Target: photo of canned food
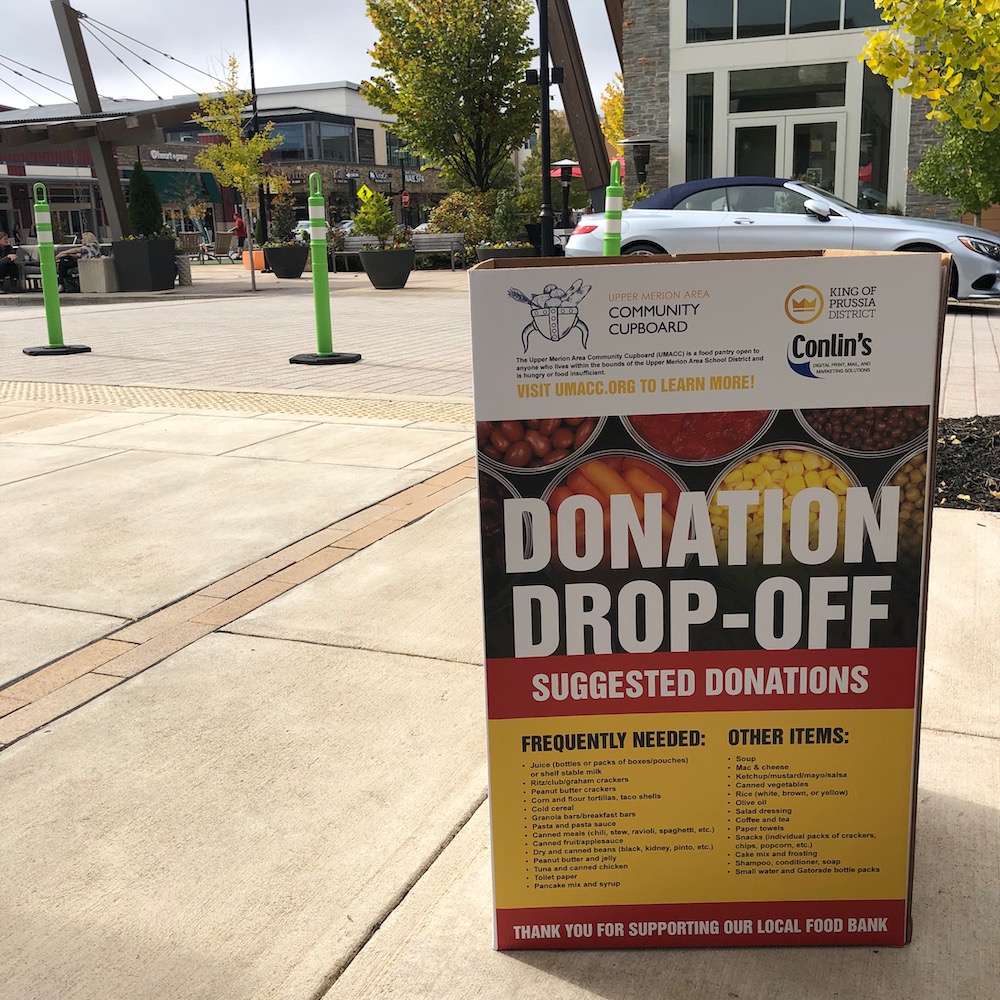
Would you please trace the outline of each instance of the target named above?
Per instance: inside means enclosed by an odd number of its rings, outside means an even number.
[[[833,558],[843,559],[844,527],[847,489],[859,485],[852,473],[822,451],[779,445],[767,450],[758,452],[738,461],[724,471],[712,489],[709,514],[720,562],[726,563],[730,547],[730,526],[729,507],[719,502],[719,494],[724,491],[781,491],[781,527],[780,550],[782,563],[792,562],[789,549],[793,505],[797,495],[807,488],[824,488],[836,499],[837,543]],[[747,564],[763,565],[765,550],[765,502],[762,494],[760,502],[747,507],[745,520]],[[822,511],[811,504],[808,513],[808,543],[812,549],[817,546]],[[741,509],[741,522],[737,531],[745,528]]]
[[[929,411],[927,406],[899,406],[871,407],[805,409],[798,412],[799,419],[813,436],[839,450],[865,456],[876,454],[891,454],[920,444],[928,430]]]
[[[565,547],[567,541],[560,538],[560,509],[564,503],[580,496],[588,496],[599,500],[603,514],[603,555],[597,566],[607,569],[610,565],[612,526],[611,497],[618,495],[630,497],[637,522],[645,534],[649,517],[658,517],[661,559],[667,553],[679,496],[687,488],[672,473],[645,457],[631,453],[599,453],[579,463],[552,484],[544,497],[551,511],[551,535],[554,558],[561,542]],[[573,550],[580,554],[588,543],[584,511],[578,509],[575,514]],[[629,566],[638,565],[639,559],[635,547],[629,543]],[[647,508],[646,495],[652,495],[655,507]]]
[[[506,573],[503,522],[503,500],[515,498],[517,494],[510,484],[492,473],[479,471],[479,505],[481,528],[481,548],[483,572],[484,592],[487,604],[501,595],[509,585]]]
[[[906,457],[889,472],[880,488],[880,493],[887,486],[896,486],[900,489],[899,502],[897,563],[904,572],[912,572],[919,567],[923,547],[927,466],[927,455],[924,450]]]
[[[733,455],[759,438],[774,418],[775,411],[757,410],[753,411],[720,411],[679,414],[649,414],[631,415],[624,419],[627,428],[638,441],[667,458],[685,463],[702,464],[723,460]]]
[[[583,449],[593,439],[604,418],[580,417],[576,418],[555,418],[477,422],[477,445],[480,453],[499,465],[521,471],[550,468],[563,462]]]

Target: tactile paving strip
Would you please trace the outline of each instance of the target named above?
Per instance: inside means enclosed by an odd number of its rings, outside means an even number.
[[[0,381],[0,402],[31,402],[72,405],[131,407],[159,407],[309,415],[421,421],[440,423],[473,424],[473,408],[471,403],[438,401],[424,399],[359,396],[326,396],[141,386],[95,385],[67,383]]]

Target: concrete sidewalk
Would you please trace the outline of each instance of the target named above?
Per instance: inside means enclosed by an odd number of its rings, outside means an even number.
[[[935,511],[917,831],[913,944],[904,949],[798,949],[496,953],[492,951],[478,556],[465,275],[416,271],[405,293],[375,293],[352,276],[331,277],[336,349],[361,350],[362,364],[314,371],[287,364],[310,326],[309,290],[158,304],[98,303],[66,311],[66,340],[87,342],[92,355],[30,359],[19,348],[46,337],[38,306],[0,310],[0,456],[5,572],[0,578],[0,843],[0,1000],[126,1000],[288,998],[611,998],[992,998],[1000,973],[996,915],[1000,898],[1000,633],[997,627],[1000,514]],[[1000,412],[999,311],[986,307],[950,312],[941,398],[945,416]]]

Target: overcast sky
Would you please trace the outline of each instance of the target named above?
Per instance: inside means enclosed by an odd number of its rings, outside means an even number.
[[[76,0],[73,6],[87,16],[84,37],[100,95],[151,100],[213,89],[211,80],[199,71],[220,75],[230,54],[238,58],[244,87],[250,89],[245,0],[170,0],[166,3],[139,3],[134,0]],[[368,54],[376,35],[366,15],[364,0],[250,0],[255,82],[258,88],[344,80],[359,83],[373,72]],[[4,6],[0,39],[0,103],[20,108],[75,100],[71,85],[39,75],[36,70],[67,82],[69,76],[49,0],[22,0]],[[603,0],[569,0],[595,100],[619,68]],[[143,64],[137,56],[148,60],[156,69]]]

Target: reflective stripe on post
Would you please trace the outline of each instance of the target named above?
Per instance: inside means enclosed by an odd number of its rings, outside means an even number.
[[[603,239],[603,256],[620,256],[621,244],[621,224],[624,195],[624,191],[621,181],[621,165],[617,160],[611,163],[611,172],[610,185],[606,188],[605,205],[605,231]]]

